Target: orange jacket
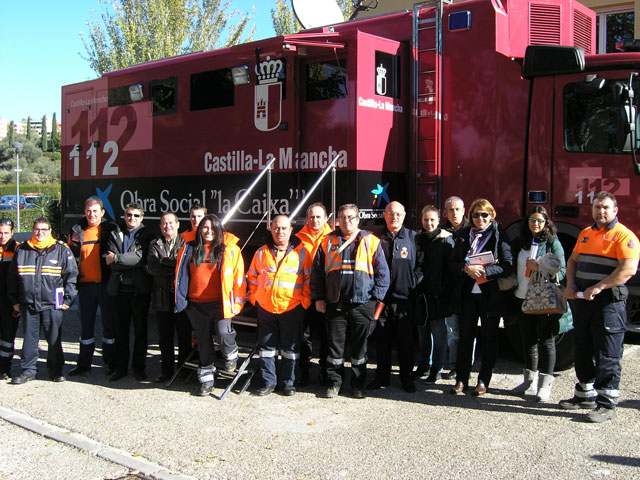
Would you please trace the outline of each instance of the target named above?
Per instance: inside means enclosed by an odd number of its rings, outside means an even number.
[[[228,232],[224,232],[224,249],[218,264],[218,269],[221,279],[221,283],[223,310],[223,317],[227,319],[239,314],[244,304],[246,293],[246,284],[244,274],[244,263],[240,249],[237,245],[239,239]],[[179,312],[185,309],[187,305],[189,278],[189,270],[188,266],[195,242],[188,242],[180,249],[176,266],[175,301],[175,311]]]
[[[278,314],[289,311],[301,304],[306,309],[311,305],[309,282],[313,259],[300,240],[294,237],[291,242],[279,266],[276,261],[274,248],[272,244],[265,245],[256,251],[247,274],[247,281],[249,288],[249,301],[253,304],[259,303],[260,307],[271,313]]]
[[[324,228],[321,232],[317,233],[313,232],[306,223],[303,227],[296,235],[303,243],[307,251],[311,253],[312,258],[315,257],[317,250],[325,237],[332,232],[332,230],[327,222],[325,223]]]

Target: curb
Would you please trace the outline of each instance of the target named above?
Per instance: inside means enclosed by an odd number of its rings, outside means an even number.
[[[196,480],[192,477],[173,472],[140,456],[135,456],[123,450],[117,449],[93,440],[85,436],[14,411],[4,407],[0,407],[0,417],[6,421],[42,436],[76,448],[84,452],[139,472],[158,480]]]

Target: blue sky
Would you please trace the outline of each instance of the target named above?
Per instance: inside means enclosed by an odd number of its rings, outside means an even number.
[[[29,116],[39,121],[45,113],[49,119],[55,111],[60,122],[61,86],[96,78],[96,74],[90,68],[88,62],[79,56],[85,52],[79,35],[79,31],[87,32],[86,22],[93,8],[98,15],[102,10],[97,0],[2,0],[0,19],[0,116],[17,122]],[[256,11],[253,22],[256,26],[255,39],[267,38],[274,35],[270,13],[275,4],[275,0],[232,0],[232,7],[242,11],[249,11],[256,4]]]

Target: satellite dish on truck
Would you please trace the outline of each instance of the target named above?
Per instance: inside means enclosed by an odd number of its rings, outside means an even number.
[[[292,0],[293,12],[303,28],[307,29],[340,23],[344,22],[343,12],[337,4],[335,0]]]

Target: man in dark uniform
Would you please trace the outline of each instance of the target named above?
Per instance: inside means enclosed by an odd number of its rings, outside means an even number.
[[[0,219],[0,380],[7,380],[11,375],[11,364],[14,354],[14,343],[19,320],[19,314],[13,310],[13,306],[7,295],[7,279],[9,272],[9,268],[13,259],[18,244],[13,238],[14,228],[13,221],[7,217]]]
[[[389,273],[387,263],[378,238],[370,232],[359,230],[359,213],[356,204],[347,204],[340,207],[338,213],[338,229],[326,236],[318,249],[314,260],[311,278],[311,299],[315,301],[317,312],[326,313],[328,336],[328,346],[327,371],[330,384],[324,394],[325,398],[333,398],[337,396],[344,380],[344,353],[348,336],[351,350],[351,387],[354,398],[364,398],[367,355],[367,338],[371,330],[371,325],[388,289],[389,281]]]
[[[573,398],[560,401],[560,407],[569,410],[584,408],[596,408],[586,415],[586,421],[598,423],[616,418],[615,408],[618,402],[623,344],[626,327],[626,302],[628,290],[625,284],[637,271],[640,249],[637,236],[619,222],[617,216],[618,209],[615,196],[608,192],[600,192],[593,199],[592,212],[595,223],[581,232],[567,265],[567,286],[564,293],[566,298],[572,299],[572,310],[574,322],[575,356],[575,369],[578,382],[575,386]]]
[[[406,214],[404,206],[396,200],[386,206],[384,213],[386,228],[380,239],[390,272],[390,284],[384,302],[384,312],[376,325],[377,367],[375,379],[367,385],[367,389],[373,390],[388,386],[390,381],[392,344],[395,337],[397,346],[401,383],[405,391],[412,393],[416,390],[412,376],[414,357],[413,353],[415,333],[414,312],[411,303],[413,291],[422,279],[421,267],[423,258],[416,246],[416,233],[402,225]]]
[[[63,311],[67,310],[76,298],[76,281],[78,273],[76,262],[70,249],[62,242],[57,242],[51,235],[51,224],[47,218],[37,218],[34,223],[32,238],[18,247],[15,253],[8,280],[8,296],[13,305],[14,310],[20,314],[23,328],[22,373],[12,378],[12,384],[23,384],[35,378],[37,369],[39,333],[42,325],[48,345],[47,364],[50,378],[55,382],[61,382],[66,379],[62,374],[64,359],[61,336]]]

